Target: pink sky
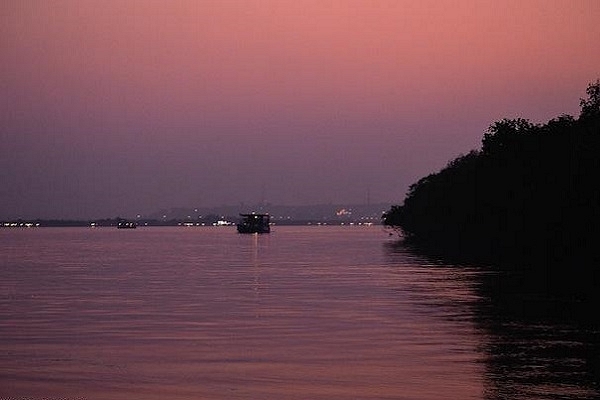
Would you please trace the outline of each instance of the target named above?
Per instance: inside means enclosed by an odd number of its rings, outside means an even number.
[[[0,5],[0,140],[0,217],[97,217],[151,212],[164,207],[250,203],[265,199],[272,203],[295,204],[364,201],[368,189],[372,201],[400,203],[408,186],[420,177],[440,169],[452,158],[479,146],[482,133],[495,119],[525,117],[541,123],[562,113],[576,114],[587,84],[600,78],[600,1],[298,1],[150,1],[43,1],[5,0]]]

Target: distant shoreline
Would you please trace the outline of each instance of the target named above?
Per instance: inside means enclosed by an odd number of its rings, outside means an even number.
[[[76,227],[97,226],[116,227],[119,221],[125,220],[136,222],[138,226],[192,226],[235,225],[240,219],[239,214],[252,212],[267,213],[271,215],[271,223],[275,225],[325,225],[365,224],[378,225],[382,223],[381,218],[386,209],[390,207],[391,203],[345,204],[324,204],[293,206],[279,205],[267,203],[232,206],[162,209],[151,214],[117,215],[111,217],[91,218],[87,217],[77,218],[28,217],[6,216],[0,219],[0,227]]]
[[[104,220],[100,221],[94,220],[39,220],[22,220],[0,221],[0,229],[54,228],[63,227],[98,228],[102,227],[117,228],[117,220],[112,220],[108,221]],[[313,220],[284,220],[272,222],[272,225],[277,226],[364,226],[381,225],[381,222],[377,220],[361,221],[350,221],[328,220],[315,221]],[[234,226],[237,221],[224,223],[219,223],[215,222],[209,223],[204,223],[176,220],[167,221],[151,220],[135,220],[138,227],[206,227],[220,226],[218,227]]]

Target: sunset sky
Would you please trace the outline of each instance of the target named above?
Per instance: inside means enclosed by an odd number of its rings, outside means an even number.
[[[443,167],[450,159],[479,147],[483,132],[495,119],[522,117],[541,123],[566,112],[576,116],[587,85],[600,77],[600,0],[485,1],[283,0],[102,0],[4,0],[0,4],[0,218],[90,218],[137,215],[172,207],[197,207],[265,201],[276,204],[364,203],[369,192],[371,202],[400,203],[410,183]]]

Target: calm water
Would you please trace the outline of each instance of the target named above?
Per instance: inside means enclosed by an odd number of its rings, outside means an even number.
[[[0,229],[0,399],[472,399],[598,398],[598,331],[594,325],[551,312],[565,305],[514,292],[509,302],[498,297],[499,274],[483,266],[450,265],[416,255],[376,227],[275,227],[271,235],[238,235],[233,228],[143,228],[132,230],[70,228]]]

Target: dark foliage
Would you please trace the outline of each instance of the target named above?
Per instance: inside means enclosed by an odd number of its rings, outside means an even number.
[[[597,117],[600,115],[600,80],[598,80],[594,83],[589,85],[586,91],[588,98],[580,100],[581,111],[580,118],[584,118]]]
[[[544,124],[535,124],[523,119],[506,119],[493,123],[483,137],[481,150],[471,152],[452,161],[441,171],[423,178],[410,187],[403,205],[392,207],[383,217],[383,224],[402,231],[405,237],[422,245],[470,256],[481,255],[499,262],[534,259],[545,263],[576,265],[598,261],[600,252],[600,117],[600,80],[588,86],[587,92],[588,98],[581,100],[581,113],[578,120],[565,114]]]

